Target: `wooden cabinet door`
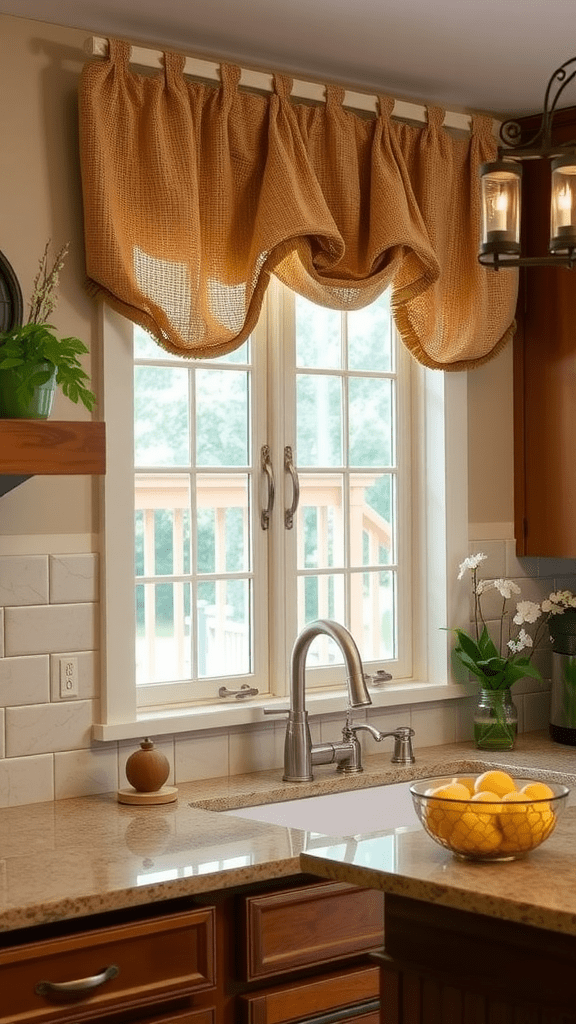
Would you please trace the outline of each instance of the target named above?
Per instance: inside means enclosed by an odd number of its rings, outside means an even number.
[[[247,1024],[302,1024],[320,1018],[335,1024],[338,1020],[368,1024],[379,1024],[379,971],[374,965],[347,969],[314,978],[262,990],[257,993],[241,996],[239,1002],[242,1007],[242,1020]]]
[[[98,928],[72,935],[0,949],[0,1024],[59,1024],[82,1020],[88,1021],[122,1009],[134,1011],[149,1006],[149,1016],[154,1014],[154,1005],[207,990],[215,985],[214,908],[208,907],[120,925]]]
[[[130,1017],[130,1024],[217,1024],[216,1012],[215,1008],[204,1008],[206,1009],[188,1010],[177,1013],[169,1012],[165,1014],[156,1015],[152,1017],[146,1016],[136,1020]],[[107,1024],[104,1020],[103,1024]]]
[[[243,981],[252,981],[314,965],[322,965],[343,957],[349,957],[378,948],[383,942],[383,897],[381,893],[341,883],[316,883],[268,894],[245,897],[242,905],[244,918],[244,956]]]
[[[515,532],[518,555],[576,558],[576,459],[574,453],[576,438],[576,271],[558,267],[530,267],[521,269],[521,279],[517,334],[514,343],[514,366]],[[524,252],[531,256],[547,254],[550,229],[550,161],[534,160],[523,163],[523,195],[522,228]],[[568,141],[576,136],[576,107],[556,114],[554,133],[556,142]],[[520,123],[531,130],[531,119],[521,119]]]
[[[576,958],[576,937],[498,919],[387,894],[385,924],[387,950],[371,955],[381,968],[381,1019],[384,1024],[576,1024],[576,989],[573,966]]]

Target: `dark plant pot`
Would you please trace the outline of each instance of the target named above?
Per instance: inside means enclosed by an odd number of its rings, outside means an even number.
[[[50,377],[46,382],[34,387],[32,398],[23,398],[16,393],[21,380],[17,367],[0,370],[0,418],[23,418],[44,419],[49,418],[52,408],[56,386],[57,368],[48,362],[42,362],[35,367],[35,372],[47,372],[52,370]]]
[[[550,616],[548,624],[553,651],[560,654],[571,655],[576,655],[576,608],[566,608],[562,614]]]

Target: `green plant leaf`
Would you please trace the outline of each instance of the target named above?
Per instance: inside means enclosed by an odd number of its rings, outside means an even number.
[[[89,376],[82,367],[78,357],[89,352],[88,348],[80,339],[72,337],[58,338],[54,327],[50,324],[38,323],[30,323],[14,328],[8,332],[0,332],[0,369],[19,369],[19,381],[16,392],[23,398],[30,399],[33,393],[33,388],[49,379],[50,373],[36,370],[38,363],[49,362],[57,369],[57,385],[70,400],[76,403],[80,400],[88,410],[92,411],[96,403],[95,395],[88,389]]]
[[[460,647],[475,661],[481,659],[482,653],[477,643],[464,631],[458,628],[453,631],[456,633]]]
[[[489,634],[486,626],[484,626],[483,630],[478,642],[479,647],[483,657],[499,657],[499,653]]]

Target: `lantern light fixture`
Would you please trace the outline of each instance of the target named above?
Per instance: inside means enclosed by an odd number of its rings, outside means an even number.
[[[478,259],[482,265],[494,269],[541,265],[562,266],[572,269],[576,264],[576,141],[564,144],[552,145],[552,125],[559,98],[565,88],[576,75],[576,60],[575,56],[562,64],[552,75],[547,86],[540,128],[525,144],[522,135],[522,127],[517,121],[508,120],[501,125],[500,138],[504,144],[498,147],[498,160],[480,166],[481,194],[481,241]],[[522,257],[520,243],[520,227],[522,160],[545,159],[551,161],[551,194],[549,255],[540,257]]]

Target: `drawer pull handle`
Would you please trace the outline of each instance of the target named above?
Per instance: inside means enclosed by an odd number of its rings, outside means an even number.
[[[67,982],[58,983],[46,981],[42,981],[36,984],[35,991],[38,995],[65,1000],[79,998],[119,975],[119,968],[115,965],[110,965],[99,973],[90,977],[83,978]]]

